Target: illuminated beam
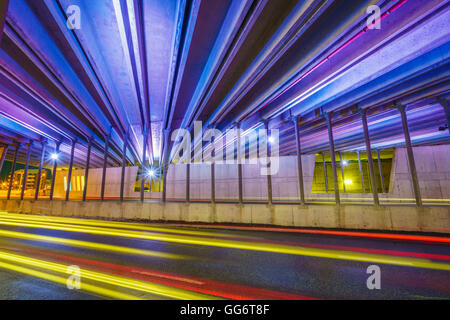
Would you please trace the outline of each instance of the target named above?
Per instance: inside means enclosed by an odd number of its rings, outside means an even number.
[[[211,155],[211,163],[210,168],[211,172],[210,172],[211,192],[211,204],[215,205],[215,158],[215,149],[214,142],[215,138],[214,134],[211,138],[211,148],[212,146]]]
[[[165,129],[163,133],[164,137],[164,147],[163,168],[163,173],[162,171],[163,179],[162,202],[165,203],[167,199],[166,200],[167,186],[167,172],[169,167],[168,163],[169,159],[169,154],[168,147],[169,149],[168,143],[170,131],[169,129]]]
[[[340,205],[340,197],[337,173],[335,154],[335,148],[333,135],[332,126],[332,114],[331,112],[329,113],[325,113],[325,117],[327,124],[328,129],[329,145],[331,158],[333,175],[334,187],[335,197],[335,201],[337,205]]]
[[[76,140],[73,140],[72,143],[71,148],[70,161],[69,166],[67,187],[65,199],[67,202],[69,199],[70,191],[71,189],[72,173],[74,158],[74,154],[76,142]]]
[[[400,104],[396,104],[396,107],[400,113],[401,117],[404,136],[407,153],[408,160],[410,172],[416,203],[417,206],[420,207],[422,206],[422,202],[419,185],[416,168],[412,146],[408,125],[406,111],[406,107]]]
[[[49,198],[51,200],[53,200],[53,196],[55,183],[56,175],[57,163],[57,159],[53,159],[54,163],[53,162],[52,177],[51,186]],[[61,142],[59,141],[57,141],[55,147],[55,154],[58,154]]]
[[[20,147],[20,144],[17,144],[15,148],[13,164],[11,168],[10,175],[10,179],[7,196],[7,200],[10,200],[12,187],[13,182],[14,178],[14,173],[16,166],[17,161],[18,151]]]
[[[185,190],[186,203],[189,203],[190,201],[190,162],[190,158],[187,159],[186,168],[186,192]]]
[[[363,127],[365,143],[366,147],[366,151],[368,158],[369,172],[370,176],[370,180],[372,191],[374,203],[374,205],[378,207],[379,205],[379,199],[378,192],[376,184],[376,180],[374,167],[372,153],[370,138],[368,127],[367,116],[367,109],[364,109],[360,108],[359,111],[361,115],[361,118]]]
[[[267,120],[265,120],[264,123],[265,130],[266,134],[266,138],[267,158],[267,185],[268,191],[267,189],[268,194],[267,195],[268,200],[268,204],[270,207],[273,203],[272,183],[271,168],[271,159],[270,161],[271,153],[271,148],[269,138],[269,124]]]
[[[27,148],[26,161],[24,169],[24,172],[22,186],[20,198],[20,200],[23,200],[24,198],[25,191],[28,174],[28,171],[31,153],[31,146],[32,142],[31,142],[27,144]]]
[[[89,138],[88,144],[88,148],[86,157],[85,174],[85,179],[83,191],[83,196],[82,200],[85,201],[86,201],[87,190],[88,182],[89,170],[90,164],[90,160],[92,144],[92,138]]]
[[[42,146],[40,162],[39,167],[38,174],[36,182],[36,187],[34,200],[38,200],[41,182],[41,178],[43,166],[45,158],[46,144],[47,143],[43,142],[41,144]]]
[[[146,167],[146,158],[148,139],[148,133],[147,128],[145,128],[143,134],[143,140],[144,138],[143,145],[143,153],[142,157],[141,174],[141,179],[140,198],[141,202],[145,201],[144,200],[144,189],[145,185]]]

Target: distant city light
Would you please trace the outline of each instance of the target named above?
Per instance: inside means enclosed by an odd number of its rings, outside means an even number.
[[[346,180],[343,182],[347,185],[351,185],[353,183],[352,180]]]
[[[52,153],[51,155],[51,159],[54,160],[58,160],[59,156],[57,153]]]

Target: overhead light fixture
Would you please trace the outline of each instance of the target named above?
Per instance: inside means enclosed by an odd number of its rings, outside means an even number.
[[[57,159],[58,161],[59,155],[58,153],[52,153],[50,157],[51,157],[51,159],[56,161]]]
[[[273,144],[275,142],[275,138],[271,136],[268,138],[269,143]]]
[[[342,161],[343,166],[347,166],[348,165],[348,161],[344,160],[345,161]]]
[[[351,185],[353,183],[352,180],[346,180],[343,182],[347,185]]]

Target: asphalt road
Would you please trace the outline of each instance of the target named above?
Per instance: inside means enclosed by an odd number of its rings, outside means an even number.
[[[11,214],[0,211],[0,299],[277,299],[450,299],[450,238],[441,235],[421,236],[403,234],[334,232],[297,229],[260,228],[250,227],[131,223],[97,220]],[[380,289],[369,289],[367,284],[377,283],[368,271],[369,266],[379,266]]]

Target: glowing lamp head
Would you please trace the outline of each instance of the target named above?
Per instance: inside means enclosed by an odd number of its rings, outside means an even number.
[[[343,182],[347,185],[351,185],[353,183],[352,180],[346,180]]]
[[[147,169],[147,176],[152,177],[156,176],[155,175],[155,171],[153,169],[149,169],[148,171]]]
[[[268,138],[268,142],[272,144],[275,142],[275,138],[271,136]]]
[[[348,165],[348,161],[345,160],[342,162],[343,166],[347,166]]]
[[[58,161],[59,155],[56,153],[52,153],[50,157],[51,157],[51,159],[56,161],[57,159]]]

